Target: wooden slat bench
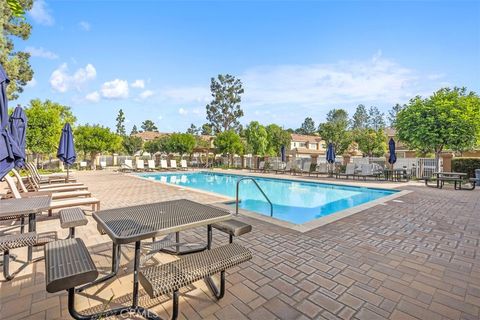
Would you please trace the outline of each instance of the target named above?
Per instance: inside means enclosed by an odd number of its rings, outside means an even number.
[[[152,299],[164,294],[173,293],[173,310],[172,319],[176,319],[178,315],[178,290],[183,287],[191,284],[204,278],[217,299],[221,299],[224,295],[225,289],[225,270],[249,260],[252,258],[251,252],[247,249],[235,243],[233,243],[209,250],[184,256],[178,260],[169,263],[147,267],[140,271],[139,276],[139,281]],[[210,276],[220,272],[220,287],[218,290]]]

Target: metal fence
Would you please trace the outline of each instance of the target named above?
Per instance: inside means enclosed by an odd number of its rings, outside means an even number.
[[[396,162],[393,166],[394,169],[404,169],[411,174],[412,177],[420,178],[425,177],[431,177],[436,170],[435,159],[433,158],[397,158]],[[370,164],[374,163],[379,165],[381,167],[386,168],[390,166],[387,161],[385,157],[352,157],[350,161],[357,165],[366,164]],[[443,161],[444,160],[440,159],[439,171],[443,171]]]

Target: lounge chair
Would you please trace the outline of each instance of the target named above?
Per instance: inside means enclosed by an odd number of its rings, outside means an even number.
[[[145,170],[144,161],[142,160],[140,160],[136,162],[136,171],[143,171]]]
[[[29,171],[29,176],[28,174],[27,180],[29,184],[29,189],[33,191],[39,191],[47,189],[65,187],[71,188],[68,190],[83,189],[87,189],[82,183],[74,182],[56,182],[44,183],[42,184],[38,177],[31,171]]]
[[[170,169],[173,170],[178,170],[178,169],[177,165],[176,160],[170,160]]]
[[[147,169],[150,171],[154,171],[156,170],[155,161],[153,160],[148,160],[147,165]]]
[[[301,173],[299,174],[304,174],[308,173],[310,176],[311,168],[311,161],[308,161],[304,162],[301,169],[295,172]]]
[[[355,164],[353,163],[348,163],[346,166],[345,172],[343,173],[338,173],[336,174],[336,178],[345,177],[347,180],[349,177],[353,177],[354,178],[356,176],[355,171]]]
[[[374,173],[372,164],[362,164],[361,167],[361,172],[356,175],[357,177],[362,178],[365,180],[370,177],[372,178],[376,178],[377,177]]]
[[[73,198],[80,197],[91,197],[91,193],[89,191],[85,190],[58,191],[45,190],[39,191],[29,191],[25,186],[19,173],[14,169],[10,170],[13,173],[17,180],[21,194],[24,197],[39,196],[44,194],[51,196],[52,200],[59,199]]]
[[[180,169],[186,171],[188,170],[187,161],[185,160],[181,160],[180,163]]]
[[[160,160],[160,168],[161,170],[165,170],[168,171],[169,169],[167,162],[167,160]]]
[[[40,184],[47,184],[56,182],[76,182],[76,178],[68,176],[68,181],[67,180],[67,175],[65,174],[58,174],[40,175],[37,169],[34,164],[30,163],[26,163],[26,168],[32,177],[35,177],[36,181]]]
[[[87,169],[87,162],[85,161],[81,161],[79,165],[79,170],[85,169],[86,171]]]
[[[80,206],[91,206],[93,211],[96,211],[100,209],[100,200],[93,197],[89,197],[87,198],[77,198],[57,200],[52,200],[49,209],[48,207],[49,216],[51,215],[53,210],[57,209]],[[21,199],[22,197],[21,193],[18,190],[12,177],[7,174],[4,178],[6,181],[12,193],[14,198]],[[46,194],[37,194],[36,196],[41,196]]]
[[[277,170],[275,170],[275,173],[278,174],[291,173],[291,168],[292,164],[293,163],[289,162],[288,163],[282,162]]]
[[[254,173],[255,172],[260,172],[264,171],[265,165],[265,161],[260,161],[258,168],[254,168],[252,169]]]
[[[326,163],[320,163],[316,165],[315,170],[311,171],[309,174],[309,175],[312,174],[316,175],[317,178],[320,175],[328,175],[329,173],[328,168],[328,164]]]
[[[107,166],[106,161],[100,161],[100,167],[103,171],[104,168],[105,170]]]

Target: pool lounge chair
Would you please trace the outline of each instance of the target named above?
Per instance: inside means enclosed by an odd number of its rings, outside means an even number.
[[[155,171],[155,169],[156,171],[155,160],[148,160],[147,165],[147,170],[150,171]]]
[[[100,161],[100,167],[102,170],[106,169],[107,166],[106,161]]]
[[[188,170],[187,161],[185,160],[181,160],[180,163],[180,169],[186,171]]]
[[[32,177],[34,177],[39,184],[46,184],[58,182],[76,182],[75,178],[69,176],[68,181],[67,180],[67,175],[65,174],[60,174],[40,175],[35,165],[31,163],[26,163],[25,167]]]
[[[275,171],[276,174],[280,174],[291,173],[292,162],[285,163],[283,162],[280,167],[276,170]]]
[[[366,180],[366,178],[379,178],[377,177],[379,176],[374,173],[372,164],[362,164],[361,167],[361,172],[355,175],[359,178],[364,178],[362,179]]]
[[[265,165],[265,161],[260,161],[258,168],[252,168],[253,172],[260,172],[264,171]]]
[[[316,175],[317,178],[320,175],[328,175],[329,173],[328,168],[328,164],[326,163],[320,163],[316,165],[315,170],[311,171],[309,174],[310,177],[310,174]]]
[[[71,189],[87,189],[82,183],[74,182],[55,182],[53,181],[49,183],[44,183],[42,184],[38,177],[32,173],[33,172],[29,170],[27,174],[28,174],[26,181],[27,181],[29,186],[29,190],[36,191],[40,191],[46,189],[56,188],[63,187],[71,187]]]
[[[170,169],[173,170],[178,170],[178,169],[177,165],[176,160],[170,160]]]
[[[85,161],[81,161],[79,164],[79,170],[82,170],[83,169],[87,170],[87,162]]]
[[[297,169],[296,173],[300,173],[300,175],[307,174],[311,175],[310,174],[311,170],[311,161],[307,161],[303,163],[302,167],[298,170]]]
[[[344,177],[347,179],[351,177],[353,178],[356,176],[355,171],[355,164],[353,163],[348,163],[346,166],[345,172],[343,173],[338,173],[336,174],[336,178]]]
[[[136,171],[145,171],[144,161],[142,160],[138,160],[136,163]]]
[[[100,209],[100,200],[93,197],[86,198],[76,198],[56,200],[52,200],[49,209],[48,207],[49,217],[54,209],[59,209],[71,207],[82,206],[91,206],[92,210],[96,211]],[[7,174],[4,178],[6,181],[12,193],[14,198],[21,199],[22,197],[21,193],[18,190],[12,177]],[[42,194],[32,195],[34,196],[41,196],[45,195],[44,193]]]
[[[169,169],[167,162],[167,160],[160,160],[160,168],[161,170],[165,170],[168,171]]]
[[[38,196],[43,194],[52,196],[52,200],[59,199],[73,198],[80,197],[91,197],[91,193],[89,191],[85,190],[56,191],[47,190],[37,191],[28,191],[28,190],[23,182],[21,177],[19,173],[14,169],[10,170],[14,175],[16,177],[19,188],[16,190],[20,189],[21,194],[23,197]],[[10,190],[12,193],[14,191]]]

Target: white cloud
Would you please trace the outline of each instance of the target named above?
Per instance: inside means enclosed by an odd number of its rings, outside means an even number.
[[[368,61],[342,61],[331,64],[299,65],[284,65],[259,67],[248,70],[240,77],[244,83],[245,91],[244,100],[246,104],[256,106],[266,105],[287,104],[299,106],[307,106],[348,103],[365,103],[371,101],[396,102],[403,101],[413,96],[415,91],[419,90],[417,81],[419,77],[415,72],[381,56],[381,53],[377,53]]]
[[[139,88],[143,89],[145,86],[145,81],[140,79],[137,79],[139,80],[135,80],[132,84],[131,82],[131,87],[134,88]]]
[[[115,80],[107,82],[105,82],[102,86],[100,92],[101,90],[102,97],[109,99],[121,99],[128,98],[129,92],[128,82],[125,80],[115,79]]]
[[[33,76],[32,79],[28,82],[27,83],[25,87],[29,88],[34,87],[37,85],[37,81]]]
[[[79,26],[82,30],[87,31],[87,32],[91,30],[91,26],[90,23],[89,23],[85,21],[81,21],[79,24]]]
[[[50,78],[50,84],[53,89],[58,92],[65,92],[73,88],[80,90],[82,86],[87,82],[96,78],[96,70],[93,65],[89,64],[86,65],[85,68],[79,68],[72,74],[69,73],[68,65],[64,62],[60,67],[53,71]]]
[[[165,100],[170,100],[176,103],[187,103],[191,102],[200,103],[205,103],[209,102],[211,98],[210,93],[210,89],[207,87],[191,86],[193,87],[189,87],[167,88],[162,90],[159,95]]]
[[[140,99],[142,99],[143,100],[148,98],[152,96],[153,94],[154,96],[154,92],[150,90],[146,90],[144,91],[139,95]]]
[[[98,91],[93,91],[95,92],[92,92],[86,95],[85,98],[87,101],[94,102],[98,102],[100,99],[100,95]]]
[[[46,3],[45,0],[35,0],[32,8],[29,12],[29,14],[36,23],[43,25],[50,26],[54,24],[54,19],[50,12]]]
[[[35,47],[29,46],[25,48],[26,53],[27,52],[30,53],[31,56],[34,57],[46,58],[47,59],[53,60],[58,58],[58,55],[41,47]]]
[[[183,108],[179,108],[178,111],[178,112],[180,115],[184,115],[188,114],[188,111],[187,110]]]

